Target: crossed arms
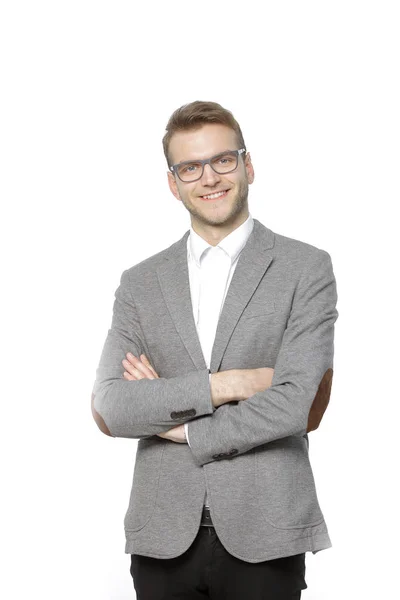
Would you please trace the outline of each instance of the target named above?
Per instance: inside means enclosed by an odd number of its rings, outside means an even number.
[[[244,400],[256,393],[265,389],[271,385],[272,378],[274,370],[271,368],[259,368],[257,369],[236,369],[215,373],[210,376],[210,386],[211,400],[214,407],[217,408],[223,404],[235,400]],[[150,379],[160,378],[144,353],[138,358],[128,352],[122,364],[125,369],[123,376],[127,381],[138,381],[145,378]],[[183,425],[179,425],[169,431],[157,434],[161,437],[178,442],[187,442],[184,430]],[[111,435],[104,421],[94,408],[94,395],[92,395],[92,410],[93,416],[99,427],[106,435]]]
[[[217,407],[233,400],[244,400],[251,396],[258,391],[266,389],[271,385],[274,369],[268,368],[252,369],[224,371],[211,375],[210,382],[211,397],[213,406]],[[307,428],[307,433],[318,428],[329,402],[332,382],[333,370],[329,367],[321,381],[309,413]],[[151,379],[160,378],[145,355],[142,355],[138,358],[127,352],[126,358],[122,362],[125,369],[124,378],[129,381],[138,381],[145,378]],[[186,443],[186,438],[183,425],[179,425],[166,432],[156,434],[162,437],[178,443]],[[94,394],[92,394],[91,405],[93,417],[101,431],[107,435],[112,435],[100,414],[94,409]],[[256,388],[261,386],[260,390]]]
[[[196,461],[201,465],[212,461],[218,452],[223,454],[233,447],[241,454],[256,446],[291,435],[302,435],[317,428],[329,402],[333,371],[333,350],[334,324],[338,315],[336,285],[329,254],[321,249],[311,254],[300,277],[294,294],[292,308],[278,355],[270,384],[247,396],[244,390],[245,370],[224,371],[211,375],[211,382],[206,369],[173,378],[145,377],[135,380],[121,379],[121,365],[129,351],[138,359],[144,352],[139,333],[140,329],[133,300],[130,294],[127,273],[123,273],[114,304],[113,322],[104,347],[92,396],[92,412],[99,427],[105,434],[117,437],[143,438],[167,433],[177,425],[189,421],[190,446]],[[219,382],[224,390],[216,394],[212,391]],[[234,404],[231,400],[244,400]],[[242,395],[237,387],[242,385]]]

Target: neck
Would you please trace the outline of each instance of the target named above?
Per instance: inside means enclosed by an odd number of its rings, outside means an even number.
[[[246,221],[249,215],[248,211],[236,218],[233,223],[222,223],[219,225],[211,225],[200,223],[192,218],[191,221],[191,225],[194,231],[200,236],[209,244],[212,246],[217,246],[221,241],[223,239]]]

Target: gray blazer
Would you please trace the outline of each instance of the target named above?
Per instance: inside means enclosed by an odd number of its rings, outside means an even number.
[[[322,384],[329,399],[330,389],[326,382],[333,372],[334,324],[338,316],[336,284],[330,254],[309,244],[277,234],[254,218],[254,228],[241,254],[228,291],[218,325],[211,360],[211,373],[232,369],[275,368],[271,387],[243,401],[230,402],[215,409],[211,400],[209,374],[202,352],[192,313],[187,261],[187,233],[168,248],[124,271],[115,296],[112,321],[101,356],[92,395],[93,410],[97,412],[112,436],[138,439],[131,495],[124,521],[126,540],[125,552],[167,559],[180,555],[190,547],[198,531],[205,495],[207,489],[212,519],[218,536],[229,553],[247,562],[258,562],[308,551],[315,553],[332,545],[318,500],[308,452],[309,413],[316,395]],[[145,352],[160,379],[124,380],[122,361],[129,350],[137,356]],[[161,438],[155,434],[189,421],[190,446]]]

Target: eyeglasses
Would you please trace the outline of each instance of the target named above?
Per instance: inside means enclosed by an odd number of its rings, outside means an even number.
[[[238,156],[247,150],[243,147],[242,149],[222,152],[208,159],[193,161],[186,161],[170,166],[171,172],[176,173],[181,181],[186,182],[193,182],[199,180],[203,175],[205,164],[209,164],[214,171],[219,174],[224,174],[232,172],[238,167]]]

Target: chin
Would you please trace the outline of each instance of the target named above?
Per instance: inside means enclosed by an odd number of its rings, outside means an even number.
[[[229,222],[238,215],[234,213],[230,212],[226,214],[217,214],[213,216],[207,215],[204,216],[204,220],[211,225],[224,225],[224,224]]]

